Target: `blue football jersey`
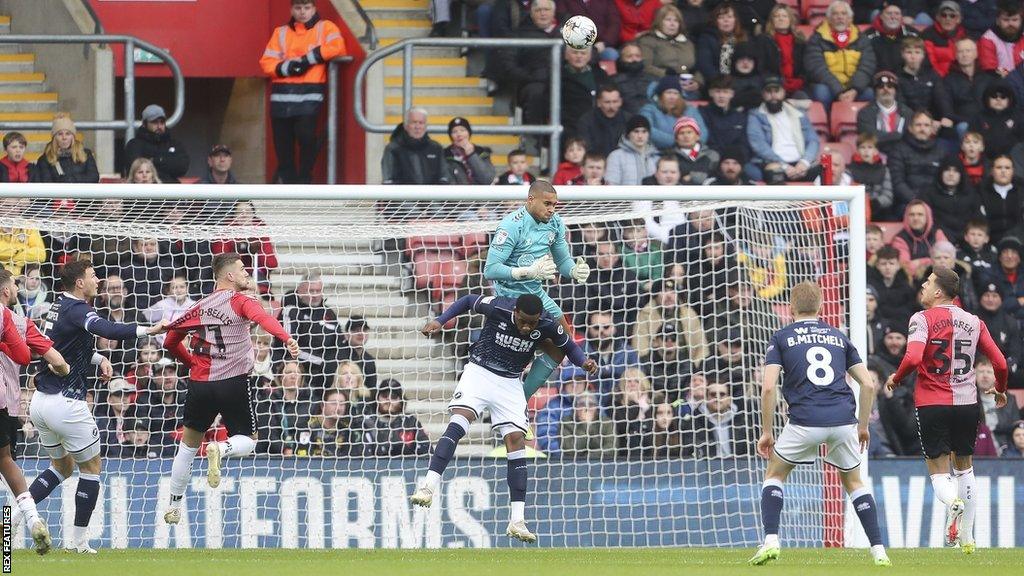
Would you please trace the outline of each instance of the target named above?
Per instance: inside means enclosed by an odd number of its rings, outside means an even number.
[[[801,426],[816,427],[840,426],[856,423],[856,401],[852,390],[845,378],[849,368],[862,362],[857,350],[845,335],[837,329],[819,320],[802,320],[782,328],[771,337],[766,354],[766,365],[778,365],[782,367],[783,377],[782,393],[789,406],[790,422]]]
[[[500,376],[508,378],[518,378],[532,359],[538,343],[548,339],[560,347],[566,346],[570,338],[561,325],[547,314],[543,314],[536,328],[528,336],[523,336],[515,325],[513,317],[516,299],[497,297],[478,297],[473,306],[473,311],[482,314],[487,318],[478,339],[470,348],[470,361]]]

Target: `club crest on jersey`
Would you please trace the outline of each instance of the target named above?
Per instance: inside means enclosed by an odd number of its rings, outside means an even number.
[[[506,322],[500,322],[499,325],[499,329],[502,330],[506,330],[508,326]]]
[[[555,240],[555,236],[556,236],[554,232],[549,232],[547,241],[548,245],[552,245],[553,244]]]
[[[540,330],[535,330],[531,332],[530,337],[532,340],[536,340],[540,338],[541,334]]]
[[[500,246],[504,244],[508,238],[508,232],[503,229],[499,229],[495,236],[493,241],[493,245]]]

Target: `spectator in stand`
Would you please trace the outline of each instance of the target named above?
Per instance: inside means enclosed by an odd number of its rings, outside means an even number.
[[[952,240],[963,236],[966,219],[977,217],[980,213],[980,204],[977,194],[971,186],[964,175],[962,166],[957,158],[946,158],[941,162],[938,178],[932,188],[920,195],[920,199],[933,211],[935,228],[943,233],[946,238]]]
[[[656,169],[654,175],[646,177],[640,182],[644,185],[675,186],[681,183],[680,161],[674,154],[672,155],[658,157],[656,164]]]
[[[596,255],[595,280],[585,285],[576,286],[578,301],[585,302],[589,311],[604,310],[612,313],[618,326],[631,325],[638,311],[639,289],[640,284],[635,274],[623,266],[617,244],[606,241],[598,244]]]
[[[747,132],[749,143],[755,157],[747,169],[754,180],[763,180],[770,184],[777,184],[789,181],[810,182],[817,174],[818,164],[819,139],[807,116],[785,100],[785,93],[781,78],[774,76],[766,79],[763,92],[764,103],[756,109],[751,111],[748,117]]]
[[[1024,420],[1018,420],[1014,425],[1011,436],[1011,441],[1005,448],[1000,456],[1003,458],[1024,458]]]
[[[211,148],[207,159],[208,169],[206,174],[200,182],[202,184],[239,184],[231,170],[233,161],[231,149],[227,146],[222,144],[217,144]]]
[[[480,35],[484,37],[507,38],[513,37],[516,31],[529,20],[530,0],[497,0],[493,2],[483,3],[477,7],[478,24],[480,28]]]
[[[684,32],[693,38],[699,38],[706,26],[709,18],[709,12],[705,0],[685,0],[677,4],[683,16],[684,26]]]
[[[77,138],[77,130],[69,115],[60,113],[54,116],[51,132],[52,138],[37,161],[34,173],[35,181],[49,183],[99,183],[99,173],[93,152],[85,147]]]
[[[40,264],[28,264],[22,270],[23,276],[18,279],[18,308],[23,316],[32,320],[41,319],[50,308],[49,294],[47,287],[41,276]]]
[[[674,126],[681,117],[691,117],[698,125],[702,134],[706,134],[707,130],[697,108],[690,105],[682,98],[679,76],[665,76],[658,83],[655,89],[655,101],[647,103],[640,111],[640,115],[646,118],[649,122],[650,137],[654,146],[659,149],[670,148],[674,142]],[[702,141],[707,139],[703,136]]]
[[[959,163],[963,170],[964,181],[968,186],[975,188],[980,185],[984,178],[988,175],[991,165],[990,160],[983,155],[985,148],[984,137],[976,132],[966,132],[963,136],[958,157]]]
[[[620,34],[619,39],[621,43],[631,42],[635,40],[639,34],[650,29],[652,25],[657,11],[665,2],[661,0],[615,0],[615,4],[620,16]]]
[[[852,23],[852,10],[849,4],[842,0],[835,0],[828,6],[826,18],[807,42],[804,63],[812,99],[821,102],[828,111],[834,99],[846,102],[871,99],[870,83],[876,67],[874,51],[870,40],[859,32],[858,28]]]
[[[963,38],[955,42],[955,61],[950,67],[944,79],[944,87],[952,103],[953,108],[951,118],[957,127],[958,135],[963,136],[972,120],[981,113],[983,97],[989,86],[1000,79],[994,72],[981,70],[977,64],[978,57],[977,46],[971,38]]]
[[[410,108],[405,115],[404,122],[399,124],[391,134],[389,142],[384,151],[382,158],[382,184],[410,184],[427,185],[450,184],[449,177],[445,164],[444,152],[440,144],[433,140],[427,133],[428,114],[423,108]]]
[[[282,301],[281,321],[286,330],[299,343],[303,370],[310,377],[310,387],[319,394],[330,385],[338,368],[337,354],[341,340],[340,322],[333,309],[327,306],[323,293],[323,280],[317,272],[308,272],[303,275],[294,291],[287,294]],[[280,349],[275,356],[279,361],[285,357],[284,350]]]
[[[278,260],[272,243],[269,237],[256,237],[214,240],[211,245],[211,255],[233,252],[240,254],[244,265],[258,288],[259,294],[266,294],[270,292],[270,271],[278,268]],[[251,200],[240,200],[235,203],[231,217],[226,223],[229,233],[233,227],[239,232],[246,233],[266,226],[265,222],[256,216],[255,208]]]
[[[985,154],[990,160],[1009,153],[1014,144],[1024,139],[1024,113],[1018,107],[1018,103],[1012,88],[1004,82],[993,82],[985,91],[982,101],[982,109],[970,124],[970,130],[980,133],[985,144]]]
[[[16,228],[0,227],[0,265],[16,276],[20,275],[24,267],[29,264],[34,264],[38,265],[46,261],[46,248],[39,230],[34,228]],[[22,207],[28,203],[16,198],[5,198],[0,201],[0,211],[11,217],[24,216]]]
[[[993,431],[987,426],[983,405],[979,400],[980,419],[975,440],[974,456],[982,458],[994,458],[999,456],[999,449],[995,442]]]
[[[106,411],[97,418],[97,427],[102,447],[109,449],[123,443],[126,437],[128,412],[132,405],[132,396],[136,391],[135,387],[122,378],[112,378],[107,384]]]
[[[471,142],[472,130],[470,122],[465,117],[455,117],[448,123],[448,135],[452,143],[444,151],[444,156],[448,171],[448,179],[452,184],[465,185],[473,184],[478,185],[488,185],[494,181],[496,172],[491,160],[492,151],[489,147],[475,145]]]
[[[362,452],[363,457],[376,456],[407,456],[428,454],[430,449],[430,440],[416,416],[405,412],[405,401],[400,383],[392,378],[382,382],[376,393],[377,413],[363,419],[360,429],[363,441]]]
[[[653,175],[656,169],[656,162],[658,155],[656,148],[650,144],[650,123],[647,118],[642,115],[635,115],[627,121],[625,135],[621,138],[617,149],[611,152],[607,158],[607,166],[605,177],[610,185],[639,185],[645,177]]]
[[[1005,311],[1019,321],[1024,319],[1024,274],[1021,265],[1021,256],[1024,252],[1024,245],[1018,237],[1008,235],[1001,239],[997,246],[999,251],[998,264],[990,274],[990,281],[995,284],[998,288],[1003,300],[1002,307]]]
[[[893,217],[890,212],[893,201],[893,191],[890,172],[880,157],[877,145],[877,137],[869,133],[862,133],[857,136],[857,150],[847,168],[856,184],[864,185],[870,202],[871,219],[875,221],[891,221]]]
[[[633,115],[624,110],[622,97],[619,89],[613,85],[607,84],[598,88],[596,99],[596,107],[584,113],[580,118],[577,125],[577,134],[586,144],[586,151],[593,152],[605,157],[617,147],[621,136],[625,133],[627,120]]]
[[[653,342],[656,335],[668,325],[674,326],[676,337],[675,344],[684,348],[682,354],[694,364],[702,362],[708,356],[708,345],[700,317],[695,310],[686,303],[681,301],[682,288],[672,278],[651,282],[650,300],[638,314],[633,334],[633,348],[638,351],[642,360],[646,360],[652,353]]]
[[[921,452],[920,437],[916,423],[916,416],[913,385],[905,384],[894,391],[883,385],[878,387],[877,402],[879,418],[882,426],[886,433],[886,438],[894,456],[919,456]],[[887,375],[892,373],[887,362],[873,358],[868,361],[883,382]]]
[[[707,245],[712,243],[716,232],[716,213],[711,210],[694,210],[685,215],[682,223],[678,224],[670,234],[667,244],[673,255],[669,260],[682,266],[688,270],[683,271],[684,276],[702,260]]]
[[[746,162],[747,156],[739,146],[728,146],[720,149],[720,157],[718,169],[713,177],[705,181],[703,185],[721,185],[726,186],[747,185],[751,185],[752,183],[744,172],[744,163]]]
[[[697,68],[706,83],[719,76],[728,74],[732,71],[733,55],[737,47],[749,40],[748,33],[739,21],[736,7],[731,2],[720,2],[712,10],[708,20],[708,26],[697,41]]]
[[[345,457],[350,455],[353,447],[352,430],[352,418],[348,412],[349,400],[345,392],[340,390],[327,390],[316,414],[309,419],[304,430],[300,430],[296,453],[300,456],[316,456],[330,458]]]
[[[683,33],[684,27],[683,17],[679,9],[673,4],[667,4],[659,8],[655,16],[651,29],[640,34],[636,40],[643,54],[646,74],[659,78],[666,76],[686,78],[679,83],[684,95],[691,99],[699,94],[704,80],[696,68],[696,50],[693,42]]]
[[[899,253],[899,262],[912,277],[917,277],[920,270],[931,265],[930,253],[932,248],[937,242],[948,241],[944,232],[935,224],[932,213],[932,209],[923,200],[913,200],[908,204],[904,214],[902,229],[892,240],[891,244]]]
[[[168,323],[178,319],[197,302],[190,298],[187,278],[182,274],[176,274],[167,284],[164,289],[164,298],[142,311],[142,315],[146,318],[149,324],[155,324],[162,320]],[[163,334],[156,337],[162,346],[163,340]]]
[[[138,158],[130,165],[125,182],[128,184],[161,184],[162,182],[159,177],[152,161],[147,158]]]
[[[313,397],[300,363],[296,361],[288,361],[282,364],[281,373],[269,399],[266,413],[269,417],[268,425],[270,432],[270,440],[269,453],[287,456],[294,455],[300,431],[306,428],[308,420],[312,414]]]
[[[577,137],[570,137],[565,142],[564,147],[563,160],[559,165],[557,170],[552,179],[553,185],[564,185],[570,182],[581,174],[582,170],[582,164],[587,152],[587,143],[583,138]]]
[[[659,394],[668,397],[671,403],[682,398],[694,369],[695,364],[688,359],[685,351],[680,349],[679,334],[676,323],[670,320],[655,332],[641,364],[643,371],[652,382],[652,389]]]
[[[981,212],[988,224],[990,237],[995,243],[999,243],[1005,234],[1016,227],[1022,225],[1022,206],[1024,206],[1024,197],[1021,180],[1016,177],[1011,159],[1004,155],[993,159],[991,173],[983,182],[978,190],[981,204]]]
[[[608,77],[602,68],[596,65],[590,66],[592,49],[578,50],[567,46],[564,50],[564,60],[561,79],[561,121],[567,135],[577,135],[579,119],[587,112],[594,109],[596,96],[598,88],[608,82]]]
[[[935,267],[944,267],[955,271],[959,277],[959,293],[960,307],[972,313],[977,311],[979,307],[978,295],[975,287],[976,283],[972,276],[972,272],[966,265],[956,261],[956,248],[950,241],[935,242],[930,254],[932,265],[919,269],[915,280],[915,284],[924,282],[934,270]]]
[[[992,23],[996,21],[997,13],[997,0],[959,0],[960,10],[964,14],[963,21],[963,25],[970,37],[975,38],[979,38],[991,27]]]
[[[560,423],[560,447],[565,458],[602,459],[613,457],[616,445],[615,423],[610,419],[603,417],[599,399],[589,391],[575,397],[572,414]]]
[[[870,42],[875,55],[876,63],[876,71],[887,71],[895,73],[903,67],[903,62],[901,56],[901,44],[905,38],[917,38],[919,33],[913,28],[904,24],[901,6],[891,2],[885,2],[882,9],[872,22],[870,31],[865,34]]]
[[[3,144],[5,155],[0,161],[0,182],[7,183],[26,183],[34,180],[35,166],[24,158],[28,143],[25,136],[19,132],[8,132],[3,139]]]
[[[312,182],[312,170],[319,152],[317,127],[321,106],[324,101],[327,78],[327,62],[337,57],[347,54],[345,43],[337,24],[320,18],[314,0],[291,0],[291,20],[275,29],[260,60],[260,65],[265,75],[271,79],[270,112],[274,146],[278,164],[275,181],[287,184],[307,184]],[[299,149],[298,163],[295,157],[296,143]]]
[[[170,279],[173,272],[170,256],[161,255],[159,248],[159,242],[154,238],[138,238],[132,244],[132,253],[130,261],[121,269],[120,276],[124,281],[126,293],[130,295],[127,307],[137,310],[143,310],[155,304],[163,295],[163,288]]]
[[[753,435],[754,426],[750,417],[744,409],[741,400],[734,401],[727,384],[711,381],[707,386],[705,400],[689,418],[684,420],[683,429],[683,444],[685,448],[685,455],[701,459],[721,457],[744,456],[750,453],[754,442]]]
[[[707,127],[709,133],[706,142],[709,148],[720,153],[726,147],[737,146],[746,151],[748,147],[747,136],[747,114],[745,110],[734,105],[734,92],[731,76],[720,76],[710,83],[708,89],[711,101],[699,108],[699,112]]]
[[[979,63],[981,69],[994,72],[1004,78],[1020,64],[1024,55],[1024,37],[1022,31],[1023,18],[1020,3],[1014,0],[999,0],[995,25],[985,32],[978,41]]]
[[[537,179],[528,170],[529,166],[528,157],[525,151],[521,149],[514,149],[507,156],[508,171],[498,176],[494,184],[499,185],[519,185],[530,184]]]
[[[607,406],[612,402],[611,394],[627,368],[639,366],[639,359],[636,351],[630,347],[625,336],[618,336],[619,330],[612,314],[604,311],[590,312],[587,324],[587,338],[584,348],[587,356],[597,361],[600,369],[594,381],[597,386],[596,393],[602,398],[602,405]]]
[[[131,411],[133,416],[149,419],[151,426],[150,431],[158,433],[155,443],[173,448],[175,443],[169,436],[179,425],[184,407],[184,395],[186,391],[177,372],[177,365],[168,358],[161,358],[150,366],[152,377],[138,381],[146,387],[141,389],[136,402]]]
[[[362,315],[351,315],[345,325],[345,333],[339,347],[337,356],[339,360],[350,360],[358,366],[363,376],[365,387],[372,391],[377,390],[377,381],[378,375],[375,357],[367,351],[366,346],[368,342],[371,327]]]
[[[678,420],[674,409],[668,399],[661,395],[655,395],[654,400],[654,422],[652,446],[654,459],[677,459],[681,457],[683,452],[682,443],[682,436]]]
[[[584,158],[582,173],[568,184],[575,185],[599,186],[608,185],[604,177],[606,169],[606,160],[604,156],[595,152],[588,152]]]
[[[676,123],[674,128],[675,138],[675,146],[665,151],[665,154],[674,155],[678,160],[682,184],[701,184],[713,174],[717,168],[719,157],[717,152],[702,145],[700,127],[694,119],[687,117],[682,117]]]
[[[273,342],[273,337],[260,329],[253,332],[253,343],[255,351],[254,361],[253,376],[258,386],[261,388],[272,386],[275,375],[275,368],[272,348]]]
[[[914,110],[928,110],[938,121],[940,129],[949,129],[953,127],[952,114],[952,102],[943,86],[942,78],[933,70],[923,67],[925,59],[924,42],[918,37],[908,37],[903,40],[901,53],[902,65],[896,73],[899,81],[901,101]]]
[[[879,150],[886,155],[891,154],[902,139],[913,115],[912,109],[898,100],[899,81],[893,73],[884,71],[875,75],[873,85],[875,92],[873,101],[859,110],[857,116],[857,129],[859,134],[875,136]]]
[[[630,222],[623,222],[621,231],[622,243],[622,265],[625,269],[634,273],[639,281],[643,282],[660,279],[664,271],[664,257],[661,243],[657,240],[652,240],[648,234],[643,220],[636,219]]]
[[[718,382],[729,385],[737,397],[742,397],[743,387],[749,379],[749,374],[745,365],[745,357],[743,349],[743,341],[740,329],[735,327],[727,327],[718,331],[716,338],[717,342],[715,355],[706,359],[701,371]]]
[[[190,165],[190,158],[182,143],[174,139],[166,124],[166,113],[162,107],[152,103],[144,109],[142,115],[142,127],[134,138],[125,144],[124,157],[124,165],[131,167],[137,158],[146,158],[152,161],[156,169],[160,181],[164,183],[179,183],[179,179],[187,173]]]
[[[866,288],[866,295],[865,299],[867,315],[866,314],[867,332],[867,349],[868,355],[875,355],[877,348],[881,345],[884,338],[885,330],[889,324],[889,320],[880,316],[878,312],[878,294],[876,289],[872,285],[868,284]]]
[[[556,454],[562,450],[560,431],[561,423],[572,416],[576,399],[582,395],[591,393],[587,372],[575,366],[571,366],[561,369],[558,394],[551,398],[544,407],[538,411],[535,420],[535,431],[538,449],[550,455]]]
[[[875,265],[877,252],[881,247],[885,245],[884,240],[884,234],[882,228],[875,224],[868,223],[865,228],[866,236],[865,247],[866,249],[867,263],[870,267]]]
[[[624,371],[615,388],[615,398],[612,412],[616,431],[619,458],[640,459],[647,455],[652,445],[652,436],[654,420],[651,385],[648,379],[639,368],[633,367]]]
[[[765,26],[763,35],[759,38],[758,46],[763,52],[759,61],[765,74],[782,77],[784,90],[791,96],[804,96],[805,83],[804,56],[807,40],[802,32],[796,27],[799,22],[798,16],[792,7],[779,3],[772,8]],[[714,136],[716,128],[711,126],[711,122],[706,118]]]
[[[338,368],[332,386],[329,390],[339,390],[344,392],[350,405],[347,410],[347,414],[353,417],[361,417],[372,413],[374,409],[373,394],[366,386],[364,376],[358,364],[350,360],[344,360],[338,364]]]
[[[615,48],[619,46],[621,33],[621,19],[618,10],[613,2],[606,0],[595,2],[587,0],[556,0],[556,13],[558,22],[564,22],[574,15],[583,15],[589,17],[595,24],[597,28],[597,40],[593,46],[599,60],[616,60],[620,54]]]
[[[649,102],[649,87],[660,79],[645,72],[642,51],[635,42],[628,42],[622,45],[620,55],[616,68],[616,73],[610,80],[617,86],[622,97],[624,110],[629,114],[639,113],[640,109]]]
[[[976,314],[985,324],[993,338],[1006,358],[1010,373],[1010,387],[1017,388],[1024,384],[1024,367],[1021,362],[1024,358],[1024,342],[1018,320],[1003,309],[1003,298],[996,284],[990,282],[981,284],[979,291],[979,307]]]
[[[816,185],[849,186],[854,184],[852,175],[847,169],[847,164],[844,156],[840,153],[827,146],[822,152],[829,155],[832,172],[831,184],[822,184],[822,174],[818,175],[813,182]]]
[[[748,42],[738,46],[733,55],[733,65],[730,74],[735,95],[734,100],[738,108],[753,109],[762,104],[762,93],[765,77],[760,70],[758,56],[752,43]]]
[[[903,323],[894,323],[886,329],[882,347],[877,354],[876,360],[880,362],[886,373],[890,374],[895,371],[906,352],[907,338],[907,329],[903,327]]]
[[[915,296],[916,292],[910,285],[909,277],[900,266],[900,252],[892,246],[883,246],[876,254],[876,266],[868,269],[867,279],[869,284],[876,289],[878,297],[878,311],[881,316],[890,320],[893,326],[905,326],[914,309]]]
[[[927,111],[919,111],[914,113],[906,133],[903,138],[893,149],[888,158],[888,166],[891,174],[894,191],[893,217],[901,218],[909,202],[916,198],[920,191],[928,190],[939,177],[939,166],[945,155],[935,136],[933,119]]]
[[[939,4],[934,24],[923,31],[922,37],[931,67],[941,76],[945,77],[954,63],[959,60],[956,55],[958,50],[956,46],[957,42],[968,37],[967,31],[963,26],[960,6],[954,0],[944,0]]]
[[[961,248],[956,258],[970,264],[975,279],[982,280],[988,277],[996,263],[998,255],[994,247],[989,242],[989,224],[982,218],[976,218],[967,221],[962,239],[960,243]]]
[[[700,249],[701,256],[689,261],[697,266],[691,264],[688,269],[688,273],[701,279],[698,289],[700,294],[690,296],[690,302],[698,305],[698,312],[704,319],[710,319],[716,312],[715,307],[727,298],[727,285],[737,282],[736,273],[738,267],[735,254],[726,243],[721,232],[715,230],[706,236],[703,244]]]

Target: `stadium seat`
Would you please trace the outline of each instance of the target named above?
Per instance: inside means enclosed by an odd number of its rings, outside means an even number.
[[[832,0],[801,0],[801,18],[810,24],[815,25],[825,18],[826,12]]]
[[[829,130],[827,113],[821,103],[816,101],[812,101],[806,113],[811,123],[819,135],[824,141],[828,141],[829,135]]]
[[[544,408],[553,398],[557,396],[559,392],[557,387],[548,386],[538,389],[528,401],[528,409],[531,414],[535,414]]]
[[[436,274],[441,257],[439,253],[431,251],[432,252],[421,252],[415,255],[413,259],[413,271],[416,289],[423,289],[430,286],[431,278]],[[450,253],[448,257],[454,257]]]
[[[797,30],[801,32],[804,35],[805,39],[809,39],[814,33],[816,27],[812,25],[808,24],[801,24],[796,26]]]
[[[443,260],[438,262],[433,275],[430,278],[430,286],[433,290],[434,301],[443,301],[445,297],[448,293],[453,293],[464,284],[466,279],[467,265],[464,260],[451,259],[449,260]]]
[[[897,222],[870,222],[879,227],[883,233],[883,244],[890,244],[892,240],[902,229],[901,223]]]
[[[849,164],[855,151],[847,142],[826,142],[822,148],[822,154],[827,151],[841,154],[845,160],[847,164]]]
[[[453,234],[449,235],[438,235],[412,236],[407,239],[406,248],[410,256],[414,256],[416,252],[427,250],[433,250],[444,249],[453,251],[460,248],[463,243],[463,236],[458,234]]]
[[[847,102],[835,101],[832,105],[830,115],[831,134],[834,139],[840,141],[845,134],[852,133],[856,135],[857,130],[856,125],[858,111],[868,103],[864,102]]]
[[[476,233],[468,233],[462,237],[461,253],[464,258],[468,258],[475,255],[488,246],[488,234],[483,232]]]
[[[799,16],[800,12],[800,4],[799,0],[781,0],[777,3],[780,4],[785,5],[790,7],[795,10]]]

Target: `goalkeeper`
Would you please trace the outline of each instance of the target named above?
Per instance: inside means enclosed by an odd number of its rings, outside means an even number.
[[[543,282],[554,279],[556,272],[564,277],[571,277],[578,283],[586,283],[590,273],[590,267],[582,257],[573,262],[566,238],[566,228],[556,212],[558,200],[556,190],[549,182],[536,181],[531,184],[525,205],[502,219],[491,241],[484,269],[485,278],[492,281],[497,296],[514,298],[524,294],[534,294],[542,300],[546,312],[559,320],[567,334],[572,334],[572,328],[558,304],[547,294]],[[565,354],[549,340],[544,340],[539,347],[541,351],[535,358],[523,384],[525,396],[529,397],[546,382],[550,375],[562,362]]]

